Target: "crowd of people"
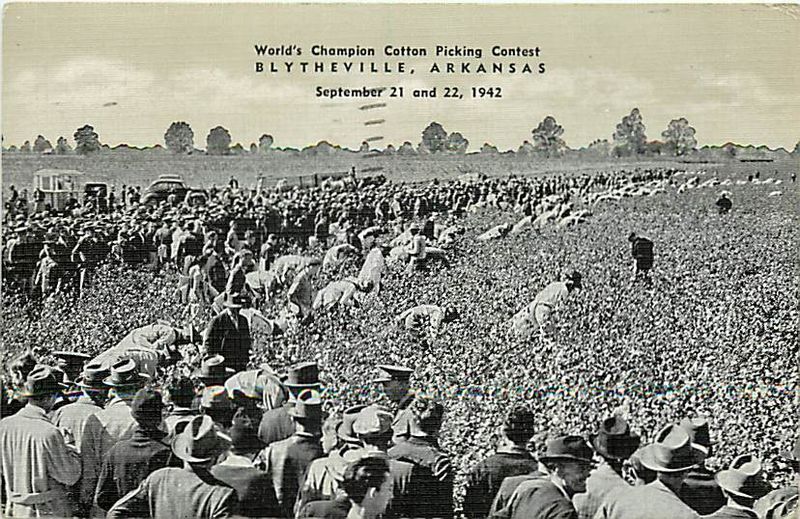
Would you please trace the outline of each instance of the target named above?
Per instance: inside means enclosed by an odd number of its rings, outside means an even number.
[[[91,299],[93,269],[103,261],[175,273],[175,298],[186,316],[185,326],[148,325],[97,356],[74,352],[25,352],[10,362],[10,394],[3,404],[0,439],[5,514],[10,516],[207,517],[596,517],[790,517],[796,507],[797,482],[774,477],[777,459],[796,474],[800,447],[779,456],[745,444],[712,442],[731,416],[701,402],[715,389],[687,387],[697,359],[676,359],[668,353],[676,338],[631,345],[617,334],[668,329],[644,316],[612,329],[603,325],[597,301],[617,298],[612,307],[628,313],[647,304],[674,308],[657,266],[683,260],[659,248],[662,239],[633,207],[623,208],[632,228],[648,230],[650,240],[633,232],[615,254],[599,246],[595,257],[576,259],[559,227],[541,229],[521,247],[525,232],[492,242],[467,240],[503,218],[567,217],[586,198],[610,195],[653,182],[668,187],[674,171],[656,169],[556,179],[486,179],[419,186],[389,184],[341,193],[312,190],[260,194],[228,186],[206,206],[121,207],[109,215],[29,216],[17,230],[35,221],[32,244],[42,235],[94,219],[73,246],[78,266],[42,290],[11,279],[31,297],[73,291]],[[446,396],[447,390],[475,383],[484,389],[499,375],[511,391],[517,383],[526,390],[478,425],[469,416],[496,395]],[[634,263],[633,282],[647,281],[622,304],[617,276],[590,266],[602,256],[605,265]],[[679,339],[703,330],[684,321],[708,303],[707,298],[684,294],[686,315],[674,315]],[[710,250],[704,261],[683,261],[681,268],[699,278],[723,261]],[[499,286],[501,290],[488,315],[477,315],[472,300]],[[268,214],[302,212],[314,232],[298,235],[297,219],[270,220]],[[579,392],[602,383],[628,389],[603,398]],[[696,344],[698,359],[717,367],[705,354],[722,340],[716,335]],[[130,229],[151,224],[154,239],[126,243]],[[275,350],[290,343],[305,343],[277,363]],[[742,416],[758,417],[757,402],[739,401]],[[646,388],[635,378],[649,359],[653,370]],[[573,318],[592,329],[595,336],[578,338]],[[707,377],[717,383],[734,376],[728,366]],[[767,331],[760,336],[784,350],[791,345]],[[526,298],[525,278],[538,280],[535,297]],[[551,263],[530,262],[532,245]],[[105,250],[82,249],[78,243],[96,240]],[[582,240],[596,240],[591,229],[577,229]],[[762,296],[771,301],[780,284],[768,286]],[[523,269],[499,271],[496,259]],[[432,263],[427,251],[445,256],[446,262]],[[785,318],[786,307],[779,303],[770,311]],[[662,379],[674,385],[671,392],[655,385]],[[254,333],[258,325],[269,331],[267,340]],[[487,372],[482,355],[498,363]],[[45,238],[38,263],[49,256]],[[352,342],[353,328],[368,339]],[[375,363],[380,357],[407,365]],[[647,197],[666,214],[664,202]],[[613,217],[596,210],[595,220]]]

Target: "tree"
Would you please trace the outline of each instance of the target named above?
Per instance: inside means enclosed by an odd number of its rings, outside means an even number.
[[[366,154],[370,152],[369,142],[363,141],[359,149],[359,153],[364,154]]]
[[[557,123],[554,117],[548,115],[539,124],[536,128],[532,130],[532,143],[535,151],[543,154],[547,157],[556,156],[560,156],[566,147],[566,142],[560,137],[564,132],[563,127]]]
[[[528,141],[526,139],[518,149],[517,154],[524,155],[532,155],[535,151],[534,146]]]
[[[63,136],[60,136],[57,141],[57,144],[55,150],[56,154],[62,155],[67,154],[73,150],[67,141]]]
[[[258,144],[259,152],[265,154],[271,151],[271,147],[274,142],[274,140],[272,136],[268,134],[263,134],[259,139]]]
[[[468,148],[469,142],[462,134],[458,132],[454,132],[449,135],[445,143],[445,150],[449,153],[461,154],[465,154]]]
[[[48,151],[52,151],[53,147],[49,140],[48,140],[41,135],[38,135],[34,143],[33,147],[33,151],[37,153],[44,153]]]
[[[92,126],[87,124],[77,130],[76,131],[73,136],[76,143],[76,147],[75,149],[78,154],[85,155],[101,150],[101,145],[99,141],[99,137]]]
[[[410,156],[417,155],[417,151],[413,147],[413,146],[409,141],[405,141],[400,147],[397,151],[397,154],[401,156]]]
[[[437,153],[444,150],[448,134],[440,124],[436,122],[432,122],[426,127],[422,133],[422,140],[419,147],[421,148],[425,148],[432,153]]]
[[[793,152],[792,150],[792,154],[796,156],[800,155],[800,141],[798,141],[795,146]]]
[[[258,147],[256,143],[252,142],[251,141],[249,148],[250,153],[252,154],[256,154],[258,151]]]
[[[174,153],[178,154],[183,153],[190,153],[194,148],[194,135],[193,131],[188,123],[182,121],[178,121],[172,123],[165,133],[164,138],[166,147]]]
[[[382,155],[391,156],[392,156],[396,154],[396,150],[394,146],[392,144],[388,144],[384,150]]]
[[[661,133],[664,140],[664,150],[677,156],[684,155],[692,151],[696,150],[697,142],[695,138],[695,129],[689,125],[688,121],[684,118],[670,120],[666,129]]]
[[[738,153],[738,148],[734,143],[729,142],[722,146],[723,154],[729,158],[735,158]]]
[[[646,141],[645,128],[638,108],[634,108],[629,115],[625,116],[617,125],[613,138],[615,146],[615,153],[619,156],[644,153]]]
[[[211,129],[207,137],[207,146],[206,153],[210,155],[226,155],[230,153],[231,136],[227,129],[218,125],[217,127]]]
[[[25,153],[29,153],[33,150],[32,149],[30,141],[26,140],[20,148],[19,152]]]
[[[498,148],[495,146],[487,142],[488,143],[484,143],[480,150],[481,155],[482,154],[495,154],[499,153]]]

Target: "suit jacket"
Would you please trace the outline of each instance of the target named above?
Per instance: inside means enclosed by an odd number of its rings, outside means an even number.
[[[754,510],[735,507],[725,505],[712,514],[703,517],[705,518],[710,519],[758,519],[759,517]]]
[[[102,510],[109,510],[114,504],[118,500],[129,492],[136,489],[145,478],[154,471],[165,467],[170,463],[171,449],[164,440],[165,434],[158,431],[147,431],[137,428],[131,439],[124,440],[112,446],[104,458],[95,493],[95,502]]]
[[[338,519],[346,519],[351,506],[351,504],[347,496],[342,493],[332,500],[328,500],[312,501],[305,505],[300,511],[297,516],[299,518]]]
[[[698,519],[699,515],[687,505],[673,492],[660,481],[658,480],[646,485],[633,487],[620,491],[613,490],[607,497],[595,515],[595,519]]]
[[[475,466],[467,477],[466,490],[464,501],[464,513],[469,517],[477,517],[484,518],[488,516],[493,501],[505,477],[527,474],[536,470],[538,463],[527,450],[512,447],[497,450],[497,452]]]
[[[712,513],[725,505],[727,501],[715,480],[713,473],[701,465],[695,469],[691,470],[684,481],[680,493],[680,498],[700,515],[706,515]]]
[[[280,517],[280,510],[269,475],[253,467],[250,458],[233,454],[229,454],[225,461],[211,468],[211,475],[235,489],[238,496],[239,514],[246,517]]]
[[[306,433],[297,432],[289,438],[272,444],[264,449],[258,456],[254,464],[269,474],[282,512],[282,517],[294,518],[294,506],[303,483],[307,469],[315,459],[320,458],[324,455],[319,437]]]
[[[72,435],[75,440],[75,444],[79,452],[85,427],[89,417],[102,410],[102,408],[94,404],[89,397],[82,395],[77,401],[66,405],[53,412],[51,416],[52,423],[57,427],[67,429]]]
[[[607,464],[603,463],[594,471],[590,475],[586,483],[586,492],[574,495],[573,500],[579,519],[592,519],[606,497],[612,490],[630,488],[630,485]]]
[[[544,475],[537,471],[533,471],[529,473],[517,476],[510,476],[505,478],[502,482],[499,489],[496,494],[492,503],[487,517],[491,517],[496,514],[499,510],[505,508],[518,486],[527,481],[544,477]]]
[[[408,493],[410,497],[405,510],[399,510],[395,508],[397,514],[409,517],[453,517],[453,472],[450,461],[449,456],[438,449],[436,445],[422,438],[411,437],[388,450],[388,454],[390,458],[413,464],[413,471],[408,486]]]
[[[519,485],[512,495],[506,507],[496,513],[492,518],[515,519],[577,519],[577,513],[569,497],[556,485],[548,479],[540,478],[523,482]]]
[[[203,346],[207,355],[223,355],[226,360],[226,366],[232,368],[237,372],[246,369],[249,360],[252,341],[247,320],[243,315],[236,315],[238,328],[229,312],[225,311],[213,318],[209,324],[204,340]]]
[[[107,519],[150,517],[155,518],[224,518],[237,514],[238,502],[235,490],[215,478],[206,469],[190,468],[165,468],[157,470],[146,478],[137,489],[124,496],[108,511]]]
[[[287,439],[293,435],[296,429],[295,424],[288,413],[289,406],[285,404],[283,406],[267,411],[263,414],[259,427],[258,436],[266,447],[276,442]]]
[[[63,435],[48,419],[43,409],[27,404],[15,414],[0,420],[0,470],[4,485],[4,510],[0,515],[7,517],[35,517],[39,515],[53,515],[57,517],[72,517],[73,507],[67,496],[67,487],[76,483],[80,476],[80,460],[77,451],[66,444]]]

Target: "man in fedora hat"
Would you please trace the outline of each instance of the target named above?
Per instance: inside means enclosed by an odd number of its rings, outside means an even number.
[[[713,444],[710,438],[710,430],[708,421],[701,417],[694,418],[684,418],[679,425],[686,430],[692,443],[705,452],[705,457],[698,465],[689,471],[681,487],[679,495],[682,500],[700,515],[708,515],[719,509],[725,504],[726,500],[714,477],[714,473],[705,466],[705,460],[713,454]]]
[[[295,431],[295,423],[290,416],[289,412],[300,392],[307,389],[322,390],[322,384],[319,379],[319,366],[314,362],[302,362],[289,368],[286,379],[283,383],[289,394],[289,399],[279,407],[269,410],[263,414],[259,428],[259,436],[266,446],[290,437]]]
[[[392,459],[412,463],[414,468],[411,480],[408,484],[408,492],[412,498],[405,511],[409,517],[450,517],[453,513],[453,481],[454,475],[449,455],[438,448],[438,438],[444,413],[444,406],[436,400],[418,395],[410,406],[409,437],[388,450],[388,456]]]
[[[188,423],[183,431],[176,436],[171,445],[173,454],[183,462],[183,468],[166,467],[155,471],[144,480],[136,490],[127,494],[114,504],[107,514],[108,519],[131,517],[167,518],[192,517],[220,518],[234,516],[238,510],[238,501],[236,491],[213,476],[210,471],[221,451],[219,439],[212,419],[207,416],[197,416]]]
[[[350,407],[343,412],[336,429],[336,434],[339,440],[337,446],[325,456],[314,460],[309,467],[304,483],[301,488],[296,506],[296,510],[302,510],[307,503],[320,500],[330,500],[335,498],[340,487],[341,477],[348,463],[344,457],[347,452],[362,448],[362,443],[353,431],[353,424],[361,411],[367,407],[366,405],[358,405]]]
[[[201,382],[205,387],[212,386],[224,385],[227,379],[235,374],[234,370],[226,365],[226,358],[222,355],[219,354],[215,355],[209,355],[202,359],[200,367],[193,372],[193,377]]]
[[[137,364],[131,358],[117,362],[110,369],[110,375],[104,379],[104,384],[109,387],[109,400],[104,409],[89,417],[85,426],[81,449],[82,471],[80,501],[85,510],[93,505],[97,481],[104,456],[116,442],[132,437],[137,424],[132,414],[131,404],[138,390],[145,386],[149,379],[139,372]]]
[[[679,498],[680,488],[690,469],[698,465],[704,458],[705,454],[699,446],[693,444],[686,430],[677,425],[668,425],[658,433],[655,441],[639,451],[639,461],[644,467],[657,473],[657,479],[648,485],[632,487],[624,492],[613,492],[608,494],[595,516],[596,519],[696,519],[700,516]]]
[[[207,356],[221,355],[225,357],[227,367],[233,368],[236,373],[246,369],[252,345],[252,340],[247,320],[239,311],[244,306],[244,297],[237,293],[227,293],[224,304],[225,310],[213,318],[208,326],[203,343],[203,350]]]
[[[225,434],[231,425],[233,416],[235,410],[232,402],[223,386],[216,385],[204,388],[201,396],[200,407],[200,413],[207,416],[211,417],[214,422],[218,432]]]
[[[70,432],[74,439],[79,452],[82,445],[84,430],[88,421],[89,417],[101,411],[108,393],[108,387],[103,382],[106,377],[110,375],[110,371],[107,367],[97,364],[87,364],[83,369],[81,376],[75,381],[75,385],[81,390],[81,396],[74,402],[59,408],[50,414],[53,424]]]
[[[546,452],[538,459],[548,470],[548,477],[528,480],[521,483],[516,489],[505,507],[492,516],[499,518],[576,519],[577,513],[572,502],[572,497],[586,491],[586,480],[594,466],[593,451],[582,437],[573,435],[559,437],[547,442]]]
[[[566,300],[569,294],[577,288],[582,288],[582,274],[570,268],[564,274],[561,281],[553,281],[538,293],[533,301],[513,316],[510,322],[510,328],[515,335],[520,338],[528,338],[534,326],[538,328],[541,341],[546,344],[554,344],[552,315]]]
[[[618,489],[624,489],[630,486],[623,477],[623,466],[625,462],[640,446],[640,437],[631,431],[627,421],[619,416],[615,415],[604,420],[600,425],[598,432],[590,437],[593,448],[602,461],[588,478],[586,484],[586,492],[577,494],[573,499],[579,519],[592,519],[605,498],[611,491]]]
[[[81,476],[79,453],[66,442],[61,430],[51,423],[47,416],[62,388],[51,368],[39,365],[28,374],[22,392],[27,400],[25,407],[13,415],[0,420],[0,464],[4,489],[4,506],[2,515],[6,517],[37,517],[42,516],[71,517],[74,511],[73,504],[68,495],[68,487],[75,484]]]
[[[376,367],[380,373],[372,382],[381,385],[384,393],[391,403],[395,411],[395,417],[393,421],[394,436],[393,441],[396,443],[405,439],[409,436],[409,424],[411,417],[409,407],[414,401],[414,394],[410,387],[410,378],[414,371],[413,369],[398,365],[381,364]]]
[[[308,468],[314,460],[324,455],[320,442],[322,418],[322,402],[320,393],[313,389],[306,389],[298,394],[295,405],[288,411],[295,424],[295,432],[291,437],[271,444],[259,454],[255,464],[270,475],[283,517],[294,517],[294,506]]]
[[[538,463],[526,446],[534,433],[534,422],[535,418],[531,410],[526,406],[516,406],[508,413],[501,429],[502,443],[495,453],[476,465],[467,477],[464,505],[464,514],[471,518],[483,518],[488,517],[492,502],[499,489],[502,482],[506,477],[532,473],[537,469]]]
[[[756,519],[760,517],[754,509],[754,502],[768,493],[769,487],[763,478],[761,461],[752,455],[744,455],[736,458],[727,470],[723,470],[716,474],[715,478],[727,499],[727,504],[706,517],[716,519]]]
[[[163,405],[161,393],[152,389],[142,388],[136,394],[131,405],[131,411],[137,425],[132,437],[114,444],[104,457],[95,494],[95,503],[101,509],[108,510],[123,496],[136,488],[150,474],[156,470],[167,466],[171,457],[171,450],[165,439],[167,434],[161,430]]]

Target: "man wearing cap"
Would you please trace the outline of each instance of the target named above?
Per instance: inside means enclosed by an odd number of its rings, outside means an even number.
[[[511,329],[519,338],[526,338],[530,336],[532,326],[538,327],[541,340],[546,343],[552,344],[553,325],[552,320],[552,315],[564,302],[572,291],[577,288],[582,288],[582,276],[574,270],[568,270],[564,275],[562,281],[556,281],[549,284],[537,294],[534,301],[515,314],[510,322]]]
[[[492,517],[500,518],[577,519],[577,513],[572,502],[573,496],[586,491],[586,481],[594,464],[592,450],[583,438],[579,436],[569,435],[556,438],[548,442],[546,452],[538,459],[548,470],[548,477],[522,482],[513,493],[507,505]]]
[[[704,459],[695,467],[688,472],[681,487],[679,495],[682,500],[699,514],[704,515],[710,514],[722,507],[726,500],[714,477],[714,473],[705,466],[705,460],[713,454],[713,447],[710,437],[709,423],[705,418],[698,417],[694,418],[684,418],[679,425],[686,430],[692,443],[705,453]]]
[[[291,437],[295,430],[295,423],[290,416],[289,411],[300,392],[307,389],[322,390],[322,385],[319,379],[319,366],[314,362],[304,362],[293,366],[289,369],[287,377],[283,384],[289,393],[289,399],[279,406],[264,413],[259,426],[259,437],[266,446]]]
[[[183,468],[162,468],[152,473],[141,483],[137,489],[127,494],[114,504],[107,514],[108,519],[147,517],[152,518],[173,518],[192,517],[219,518],[230,517],[238,512],[238,503],[236,491],[215,478],[210,471],[222,449],[212,419],[207,416],[197,416],[190,421],[182,432],[176,436],[171,445],[173,454],[183,462]]]
[[[451,517],[453,513],[453,481],[454,475],[449,456],[438,448],[438,435],[441,427],[444,409],[441,403],[430,398],[417,396],[409,408],[411,412],[411,418],[409,422],[409,437],[387,451],[390,458],[414,464],[412,477],[407,488],[412,501],[405,511],[409,517]]]
[[[236,372],[246,369],[252,345],[252,340],[247,320],[239,311],[243,307],[244,299],[240,294],[234,294],[228,293],[224,303],[225,310],[213,318],[208,326],[203,343],[203,350],[207,356],[222,355],[226,358],[226,365]]]
[[[531,473],[537,469],[538,464],[528,449],[527,445],[534,433],[534,423],[535,417],[527,406],[517,406],[509,413],[504,422],[501,432],[503,440],[501,445],[495,453],[475,466],[467,477],[464,502],[463,506],[465,515],[470,518],[486,518],[489,514],[491,506],[503,480],[508,477]]]
[[[103,381],[110,373],[110,369],[98,364],[87,364],[84,368],[82,374],[75,383],[81,389],[81,396],[74,402],[59,408],[51,413],[51,419],[53,424],[68,431],[75,440],[75,444],[79,452],[82,445],[84,430],[88,421],[89,417],[101,411],[108,392],[108,388]]]
[[[727,499],[727,503],[714,513],[706,516],[710,519],[756,519],[760,517],[754,509],[754,503],[768,492],[769,487],[763,478],[761,461],[752,455],[744,455],[736,458],[731,464],[728,470],[723,470],[718,473],[715,478]]]
[[[642,449],[639,454],[639,460],[644,467],[657,472],[657,479],[648,485],[632,487],[624,492],[610,492],[595,515],[595,519],[696,519],[700,516],[679,498],[680,488],[689,470],[701,462],[705,455],[699,447],[693,444],[686,430],[677,425],[668,425],[658,433],[655,441]]]
[[[163,404],[161,392],[143,388],[136,393],[131,405],[131,413],[137,424],[132,437],[121,441],[112,446],[104,457],[95,494],[95,504],[100,508],[107,511],[124,495],[137,488],[144,479],[155,470],[166,467],[170,461],[171,451],[165,440],[166,435],[161,429]]]
[[[596,469],[591,473],[586,483],[586,492],[575,495],[573,500],[579,519],[592,519],[605,498],[610,492],[619,490],[624,491],[630,486],[622,476],[624,462],[639,448],[640,438],[630,430],[628,423],[621,417],[616,415],[602,421],[598,432],[591,436],[591,442],[594,449],[602,460]]]
[[[373,383],[381,384],[384,392],[392,404],[396,407],[396,411],[392,426],[394,433],[393,442],[397,443],[407,438],[409,434],[411,415],[409,408],[413,402],[415,395],[410,389],[410,378],[413,373],[413,369],[397,365],[384,365],[376,366],[380,372],[379,377],[373,379]]]
[[[323,456],[320,440],[322,417],[322,403],[318,390],[306,389],[299,393],[294,406],[288,411],[295,424],[295,432],[291,437],[271,444],[260,453],[254,464],[269,474],[282,512],[282,517],[294,518],[294,506],[304,481],[304,477],[308,468],[314,460]]]
[[[230,448],[224,461],[211,468],[211,475],[235,489],[238,497],[239,509],[239,514],[246,517],[279,517],[281,513],[269,475],[253,467],[253,461],[263,447],[257,435],[256,425],[246,420],[234,418],[233,424],[229,431],[230,443]]]
[[[91,508],[94,498],[97,481],[105,454],[118,442],[132,437],[137,423],[132,413],[131,404],[138,390],[146,384],[149,379],[140,373],[136,364],[132,359],[122,360],[111,366],[110,375],[104,380],[104,384],[109,387],[109,400],[104,409],[90,416],[87,420],[81,446],[82,475],[81,482],[80,502],[85,509]]]
[[[15,414],[0,420],[0,466],[4,488],[4,502],[3,515],[7,517],[36,517],[41,516],[72,517],[74,503],[68,498],[68,487],[75,484],[81,476],[79,455],[72,445],[68,445],[63,434],[47,417],[61,389],[61,384],[48,366],[38,366],[28,374],[23,391],[27,401],[26,406]]]

